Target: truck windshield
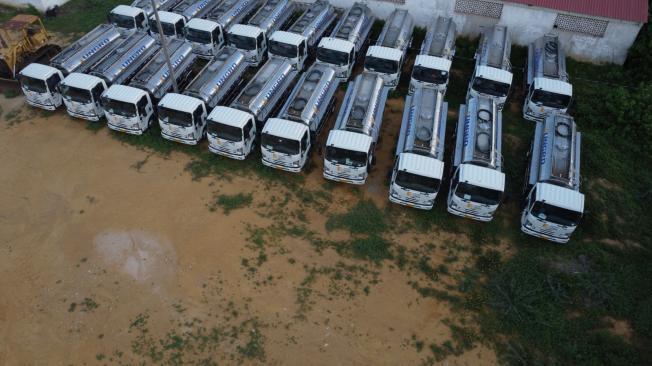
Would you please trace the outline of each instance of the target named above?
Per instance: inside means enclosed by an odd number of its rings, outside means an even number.
[[[118,115],[130,118],[138,116],[137,115],[136,107],[135,103],[126,102],[110,99],[105,97],[101,99],[104,110],[112,114]]]
[[[174,36],[176,35],[175,28],[174,24],[170,23],[162,22],[161,25],[164,35],[169,36]],[[158,35],[158,28],[156,20],[151,19],[150,24],[150,28],[153,33],[157,33]]]
[[[476,77],[473,84],[473,89],[480,93],[500,97],[504,97],[508,94],[510,86],[509,84],[504,83],[479,77]]]
[[[204,44],[208,44],[212,43],[211,34],[211,33],[206,31],[194,29],[192,28],[186,28],[186,39],[191,42],[194,42]]]
[[[31,91],[39,93],[46,93],[47,91],[47,87],[45,81],[43,80],[38,79],[26,76],[21,76],[20,80],[23,87],[28,90]]]
[[[133,29],[135,28],[135,25],[134,18],[124,15],[114,13],[110,13],[108,17],[109,18],[109,22],[115,26],[120,28]]]
[[[261,143],[264,148],[277,152],[284,154],[293,155],[298,155],[300,151],[300,145],[299,141],[295,140],[288,139],[281,137],[272,135],[267,133],[263,133],[262,136]]]
[[[367,165],[367,154],[363,152],[349,150],[335,147],[329,145],[326,150],[326,159],[333,163],[341,164],[354,167],[363,167]]]
[[[93,101],[92,96],[90,90],[80,89],[82,88],[72,87],[61,83],[61,93],[64,98],[75,102],[84,103],[92,103]]]
[[[183,127],[188,127],[192,126],[193,118],[191,113],[179,111],[177,110],[159,106],[158,111],[159,119],[164,122]]]
[[[317,51],[317,58],[319,61],[340,66],[348,64],[349,55],[347,53],[339,51],[328,49],[329,48],[320,47]]]
[[[230,141],[237,142],[242,141],[242,129],[232,126],[212,121],[208,122],[208,133],[218,138]]]
[[[247,50],[256,50],[256,42],[255,38],[250,37],[241,35],[229,34],[229,44],[238,49]]]
[[[446,84],[448,77],[448,72],[441,70],[433,69],[422,66],[414,66],[413,73],[413,78],[419,81],[427,83],[436,84]]]
[[[398,72],[398,62],[391,60],[384,59],[371,56],[367,56],[365,59],[365,68],[369,70],[381,73],[390,74],[394,74]]]
[[[574,226],[578,225],[582,215],[582,213],[547,204],[542,202],[536,201],[531,210],[532,215],[542,220],[566,226]]]
[[[487,205],[498,205],[502,196],[502,192],[495,190],[477,186],[467,183],[461,182],[457,187],[455,191],[455,195],[465,200]]]
[[[568,108],[571,98],[570,96],[566,95],[549,92],[542,90],[535,90],[531,98],[533,103],[539,104],[539,103],[547,107],[559,109],[563,109]]]
[[[419,175],[404,171],[398,171],[396,176],[395,183],[404,188],[416,191],[427,193],[436,193],[439,189],[441,181],[438,179]]]
[[[298,54],[296,46],[272,40],[269,43],[269,52],[275,55],[283,57],[291,58],[295,58]]]

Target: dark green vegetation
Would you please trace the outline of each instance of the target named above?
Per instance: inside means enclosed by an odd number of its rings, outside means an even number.
[[[72,33],[87,32],[98,25],[107,21],[107,15],[111,9],[120,4],[130,4],[132,1],[124,0],[71,0],[60,7],[57,16],[49,19],[43,19],[47,30],[62,33]],[[25,9],[17,9],[4,6],[0,6],[0,22],[7,20],[17,14],[22,13],[35,14],[43,16],[36,9],[32,7]]]
[[[213,211],[216,209],[216,205],[222,208],[224,213],[228,215],[233,210],[249,206],[252,202],[252,194],[247,194],[239,193],[232,195],[225,195],[223,194],[217,195],[216,200],[214,205],[210,206],[210,210]]]

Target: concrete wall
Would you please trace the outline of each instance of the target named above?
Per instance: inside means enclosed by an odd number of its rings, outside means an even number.
[[[553,28],[558,11],[525,6],[518,4],[504,3],[501,19],[456,13],[454,12],[455,0],[405,0],[405,4],[401,5],[387,1],[367,0],[367,3],[378,18],[386,19],[395,8],[404,8],[409,10],[414,17],[416,25],[425,26],[433,18],[440,15],[453,17],[458,27],[460,34],[473,37],[478,35],[482,27],[497,24],[505,25],[509,27],[513,43],[521,45],[527,45],[539,37],[547,33],[554,33],[559,34],[568,55],[574,58],[595,63],[624,63],[628,50],[634,42],[642,24],[609,19],[609,24],[603,37],[596,37],[579,33],[558,30]],[[329,0],[334,6],[343,8],[350,7],[355,0]],[[311,0],[302,0],[306,2],[314,2]]]
[[[57,5],[61,5],[69,0],[0,0],[0,4],[11,5],[9,6],[25,7],[29,5],[34,6],[38,10],[43,12]]]

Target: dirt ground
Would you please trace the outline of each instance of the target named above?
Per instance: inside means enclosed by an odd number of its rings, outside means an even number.
[[[60,111],[50,115],[23,107],[21,98],[0,99],[4,114],[0,127],[0,350],[0,365],[180,364],[353,365],[412,365],[424,363],[430,354],[427,344],[441,344],[452,337],[447,321],[456,318],[447,302],[420,295],[408,283],[412,275],[389,263],[375,264],[345,259],[330,247],[319,251],[304,238],[273,235],[274,226],[289,218],[272,214],[276,200],[288,195],[284,187],[266,185],[251,177],[192,179],[186,167],[192,157],[177,151],[166,157],[119,141],[106,128],[92,132],[83,121],[71,119]],[[387,176],[402,110],[402,101],[390,100],[381,150],[377,151],[378,163],[367,185],[359,190],[342,184],[332,188],[333,200],[321,208],[305,208],[307,227],[325,239],[345,240],[350,233],[324,229],[328,214],[345,208],[352,197],[362,194],[383,208],[387,203]],[[446,255],[444,234],[409,232],[393,236],[393,241],[411,248],[428,241],[436,245],[431,257],[435,266]],[[493,351],[481,345],[459,355],[451,355],[438,365],[488,365],[497,362]],[[253,193],[253,204],[226,214],[220,209],[208,209],[216,194]],[[306,180],[305,187],[317,189],[324,184],[319,156],[314,156],[315,167]],[[295,199],[288,201],[285,212],[296,212],[302,208]],[[7,122],[6,115],[17,108],[21,117]],[[256,246],[256,235],[263,233],[264,251]],[[414,339],[426,340],[423,351],[414,345]]]

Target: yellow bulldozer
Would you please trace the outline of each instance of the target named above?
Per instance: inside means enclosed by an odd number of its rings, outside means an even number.
[[[0,26],[0,79],[11,80],[15,80],[18,72],[24,67],[30,63],[35,62],[48,63],[51,58],[62,50],[60,47],[54,44],[49,43],[51,38],[39,17],[34,15],[21,14],[14,17]]]

